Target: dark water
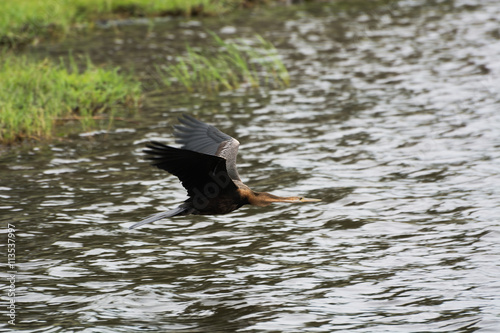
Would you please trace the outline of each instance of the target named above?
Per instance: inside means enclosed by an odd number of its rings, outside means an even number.
[[[245,37],[258,32],[275,43],[290,70],[292,84],[287,90],[229,91],[218,97],[154,94],[148,96],[144,110],[132,122],[118,122],[113,130],[73,136],[53,144],[15,148],[0,156],[0,206],[3,223],[16,225],[16,326],[9,325],[6,313],[7,290],[3,287],[1,331],[57,332],[498,332],[500,323],[500,5],[495,1],[404,1],[397,4],[374,6],[367,10],[326,6],[287,11],[278,20],[277,11],[249,13],[240,18],[185,22],[173,20],[150,28],[141,25],[98,31],[98,37],[86,37],[58,46],[47,46],[45,52],[62,55],[70,48],[89,51],[94,60],[144,68],[143,75],[148,76],[147,64],[169,57],[187,41],[203,40],[203,28],[230,33]],[[127,227],[154,212],[172,207],[186,196],[177,179],[148,166],[141,158],[141,149],[149,138],[173,143],[170,126],[181,113],[193,114],[238,138],[241,143],[239,162],[244,181],[257,190],[322,198],[320,203],[255,208],[247,207],[226,216],[208,217],[192,216],[165,220],[130,232]],[[7,247],[7,228],[2,226],[2,253]],[[6,267],[2,272],[2,285],[9,285]]]

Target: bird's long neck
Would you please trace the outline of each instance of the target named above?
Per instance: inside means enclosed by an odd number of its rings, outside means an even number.
[[[264,192],[254,192],[252,191],[247,197],[248,200],[251,205],[260,206],[266,206],[272,203],[277,202],[295,202],[297,199],[297,197],[282,197],[274,195],[270,193]]]

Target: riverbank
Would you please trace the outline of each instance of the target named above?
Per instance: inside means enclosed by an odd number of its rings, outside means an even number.
[[[0,54],[0,143],[9,144],[25,140],[43,140],[65,136],[64,132],[59,129],[61,124],[75,123],[80,130],[109,127],[115,118],[127,115],[130,109],[137,110],[141,100],[148,91],[133,69],[123,71],[117,67],[96,67],[89,58],[81,57],[76,60],[70,55],[66,61],[61,60],[57,62],[48,59],[38,60],[11,52]],[[159,63],[154,66],[157,80],[154,90],[172,93],[200,93],[204,95],[213,95],[222,90],[238,89],[242,85],[248,89],[257,89],[261,87],[286,87],[289,83],[289,74],[273,44],[257,35],[243,43],[240,39],[226,41],[213,32],[205,45],[205,49],[214,51],[195,50],[188,46],[185,54],[165,63]]]
[[[66,0],[41,1],[37,0],[21,0],[17,1],[6,1],[0,2],[0,46],[13,48],[50,39],[55,39],[64,37],[71,31],[75,29],[85,29],[92,28],[96,21],[137,17],[183,16],[187,17],[204,15],[209,16],[220,15],[246,6],[250,6],[260,3],[271,2],[267,0],[159,0],[146,2],[137,0],[78,0],[72,1]]]
[[[111,66],[97,67],[87,60],[70,58],[66,63],[45,59],[37,59],[23,54],[29,49],[24,46],[56,41],[85,28],[90,33],[96,22],[137,17],[180,16],[208,16],[219,15],[244,7],[273,2],[286,2],[279,0],[160,0],[148,3],[136,0],[57,0],[46,2],[35,0],[19,0],[0,3],[0,59],[0,144],[9,144],[29,140],[48,140],[66,135],[60,129],[65,124],[74,123],[81,131],[110,125],[115,117],[115,112],[132,107],[136,109],[144,95],[139,78],[131,71],[126,73]],[[189,92],[198,91],[210,93],[226,89],[234,89],[243,84],[253,87],[270,84],[280,86],[288,86],[288,73],[275,49],[270,42],[258,37],[252,49],[233,41],[228,43],[214,35],[216,42],[213,48],[222,52],[215,56],[196,52],[188,46],[187,55],[178,57],[175,61],[157,68],[158,75],[163,81],[163,89],[173,86],[181,86]]]
[[[57,126],[72,121],[77,122],[83,130],[93,128],[98,121],[104,121],[108,124],[112,124],[116,109],[137,108],[142,94],[139,82],[126,73],[121,72],[118,68],[109,69],[97,67],[88,60],[83,59],[85,64],[82,70],[71,56],[69,63],[58,63],[49,60],[35,61],[26,56],[16,56],[5,54],[0,56],[0,142],[6,144],[24,140],[41,140],[50,139],[62,135],[55,130]]]

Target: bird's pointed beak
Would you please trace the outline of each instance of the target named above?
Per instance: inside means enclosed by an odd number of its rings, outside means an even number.
[[[317,202],[321,201],[320,199],[316,199],[300,197],[289,197],[287,198],[283,198],[278,201],[281,202],[296,203],[309,202]]]
[[[303,198],[301,198],[300,197],[299,202],[318,202],[322,200],[320,199],[304,198]]]

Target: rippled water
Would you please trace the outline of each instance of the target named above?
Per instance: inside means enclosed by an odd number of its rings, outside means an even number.
[[[206,26],[219,31],[232,23],[240,35],[260,32],[275,43],[291,71],[291,88],[247,94],[243,91],[227,92],[216,98],[152,95],[135,122],[119,123],[117,129],[88,136],[74,136],[47,146],[15,148],[0,156],[0,208],[2,219],[16,226],[16,329],[27,332],[388,332],[497,332],[500,325],[500,59],[500,5],[495,1],[446,1],[435,5],[415,0],[358,11],[329,6],[307,7],[285,13],[283,20],[275,19],[276,12],[257,12],[241,21],[168,22],[164,25],[177,27],[178,35],[196,39]],[[186,198],[178,180],[142,162],[141,148],[151,138],[173,143],[170,125],[185,111],[237,137],[241,143],[239,162],[244,181],[257,190],[322,198],[321,203],[260,208],[245,207],[227,216],[190,216],[161,221],[137,230],[128,230],[129,225],[158,210],[169,209]],[[109,56],[119,63],[147,63],[169,49],[173,32],[160,24],[148,38],[143,38],[146,27],[126,27],[119,42],[104,42],[118,37],[105,31],[88,48],[95,58]],[[0,329],[12,329],[4,315]],[[50,53],[64,52],[54,46]]]

